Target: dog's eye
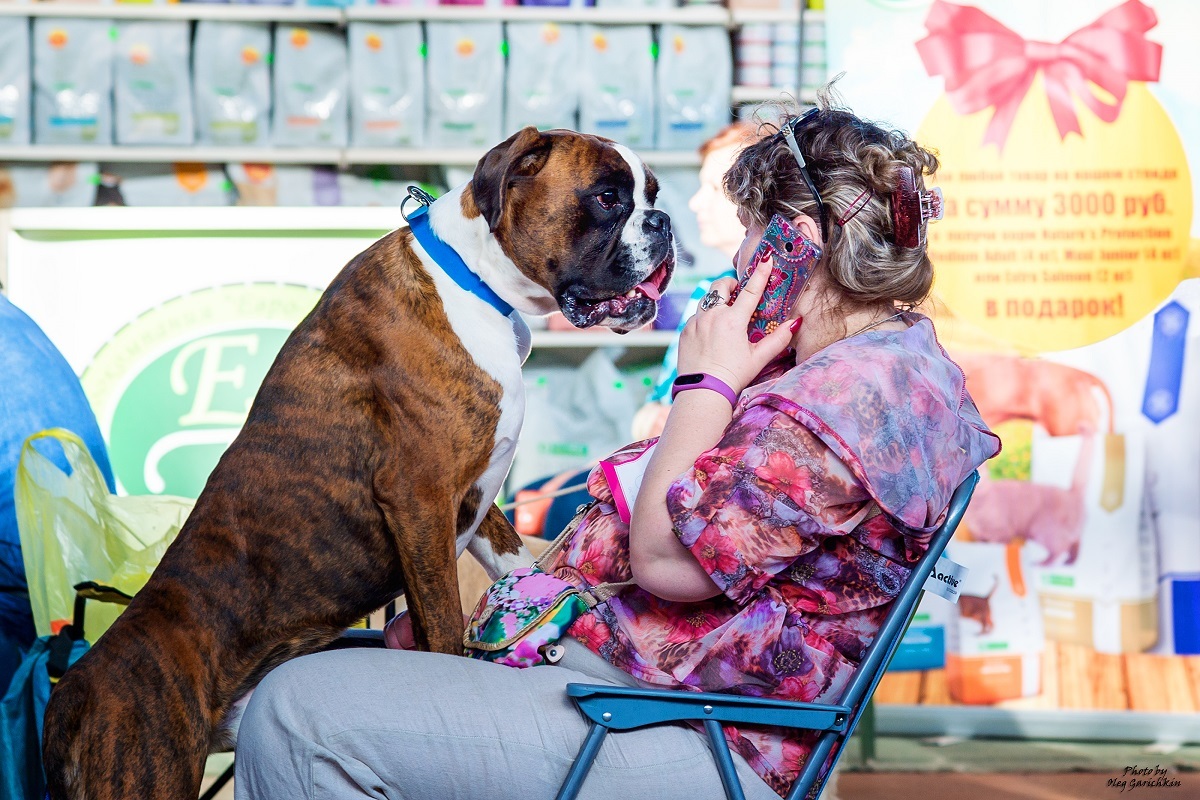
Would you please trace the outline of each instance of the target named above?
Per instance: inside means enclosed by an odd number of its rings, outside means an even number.
[[[606,210],[610,210],[620,203],[618,192],[614,190],[607,190],[597,195],[597,200],[602,209]]]

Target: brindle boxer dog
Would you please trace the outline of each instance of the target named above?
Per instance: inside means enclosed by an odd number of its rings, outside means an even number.
[[[346,627],[402,592],[407,595],[419,647],[445,653],[462,653],[462,626],[455,569],[456,557],[468,547],[493,575],[532,560],[493,502],[511,462],[523,415],[521,364],[528,351],[528,329],[452,281],[404,228],[385,236],[349,263],[285,344],[259,390],[244,428],[215,468],[192,514],[144,588],[106,634],[60,681],[46,710],[44,755],[51,800],[196,800],[207,752],[229,745],[222,726],[232,705],[276,665],[332,643]],[[524,313],[546,314],[560,308],[576,326],[600,324],[625,332],[649,322],[675,265],[668,216],[655,209],[656,179],[632,152],[605,139],[564,131],[541,133],[529,127],[484,155],[469,182],[431,205],[429,224],[499,296]]]

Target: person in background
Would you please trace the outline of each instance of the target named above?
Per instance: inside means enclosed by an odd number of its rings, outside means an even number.
[[[739,221],[736,207],[727,197],[723,184],[725,174],[743,148],[758,138],[759,123],[749,121],[737,121],[725,127],[698,148],[702,161],[699,174],[700,186],[689,201],[688,207],[696,215],[701,244],[718,251],[728,259],[733,259],[745,235],[745,226]],[[719,274],[700,280],[683,310],[674,339],[667,349],[657,380],[642,408],[636,414],[631,427],[634,439],[650,438],[661,433],[670,405],[670,389],[677,375],[678,337],[687,322],[696,312],[700,301],[715,280],[734,276],[731,268]]]

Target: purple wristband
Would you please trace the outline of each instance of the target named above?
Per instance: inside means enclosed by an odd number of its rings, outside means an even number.
[[[706,373],[692,373],[678,376],[673,383],[671,391],[671,399],[674,400],[677,394],[684,391],[701,388],[714,391],[724,396],[735,408],[737,403],[737,393],[729,386],[719,379]]]

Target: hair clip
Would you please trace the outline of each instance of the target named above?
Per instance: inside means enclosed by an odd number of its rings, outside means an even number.
[[[913,169],[904,165],[900,170],[899,186],[891,194],[894,229],[894,241],[898,246],[910,248],[921,247],[925,244],[925,228],[927,222],[941,220],[944,215],[944,199],[940,188],[924,191],[917,191]]]
[[[869,187],[861,192],[848,206],[845,213],[835,223],[840,227],[842,227],[861,211],[874,196],[874,190]]]

